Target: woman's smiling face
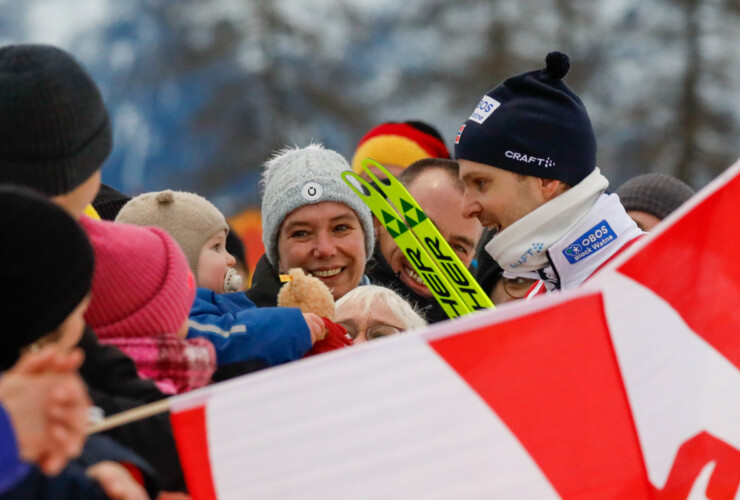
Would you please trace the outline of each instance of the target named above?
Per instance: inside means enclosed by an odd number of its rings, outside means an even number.
[[[303,206],[288,214],[282,224],[278,233],[278,266],[281,273],[287,273],[290,268],[300,268],[321,280],[330,289],[335,300],[340,298],[359,284],[364,274],[366,261],[365,238],[361,224],[355,212],[344,203],[327,201]]]

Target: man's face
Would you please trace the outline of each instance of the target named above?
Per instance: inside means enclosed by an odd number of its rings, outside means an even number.
[[[460,177],[464,184],[464,196],[462,206],[462,216],[468,219],[477,218],[486,229],[500,231],[505,229],[546,202],[547,200],[538,186],[541,180],[537,178],[529,176],[522,178],[512,172],[488,165],[466,160],[459,160],[460,168]]]
[[[459,212],[463,197],[450,174],[440,169],[431,169],[419,175],[407,189],[434,224],[466,267],[469,267],[474,257],[477,244],[482,234],[482,227],[476,219],[464,219]],[[417,274],[401,250],[387,231],[381,227],[378,232],[378,241],[382,254],[394,272],[406,286],[421,296],[431,297],[432,294]]]

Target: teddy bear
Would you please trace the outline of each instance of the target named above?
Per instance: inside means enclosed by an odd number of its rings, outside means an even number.
[[[281,275],[280,279],[285,283],[280,290],[277,299],[278,307],[297,307],[304,313],[314,313],[321,317],[325,325],[324,336],[315,343],[308,355],[316,354],[352,345],[344,327],[333,322],[335,315],[335,306],[333,297],[328,287],[318,278],[308,275],[300,268],[289,269],[288,275]]]

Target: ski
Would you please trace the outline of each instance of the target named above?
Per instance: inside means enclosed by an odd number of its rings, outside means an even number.
[[[377,189],[357,175],[349,172],[342,174],[343,179],[368,206],[373,213],[389,232],[445,311],[452,318],[484,308],[492,308],[493,304],[430,220],[401,183],[381,165],[369,158],[362,162],[363,168],[376,183]],[[387,175],[389,184],[381,183],[369,168],[371,164]],[[357,188],[360,184],[365,187],[366,193]],[[350,177],[358,183],[349,182]]]
[[[364,169],[377,185],[381,186],[391,202],[398,210],[414,233],[445,274],[464,301],[470,310],[475,310],[494,307],[493,303],[458,257],[402,183],[397,180],[387,169],[377,162],[371,159],[365,159],[362,164]],[[370,164],[386,175],[389,184],[379,184],[379,180],[370,169]]]

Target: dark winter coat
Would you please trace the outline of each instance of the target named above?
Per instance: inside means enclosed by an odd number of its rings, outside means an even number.
[[[144,480],[147,492],[151,498],[156,498],[160,490],[155,474],[150,465],[143,461],[139,456],[107,437],[94,435],[89,437],[80,457],[71,462],[57,475],[53,477],[45,476],[36,466],[30,466],[29,471],[13,488],[0,495],[0,499],[29,500],[99,499],[108,498],[103,492],[96,481],[86,476],[85,472],[88,467],[102,461],[111,461],[133,467],[138,470]]]
[[[100,344],[96,335],[87,327],[79,344],[85,353],[85,361],[79,371],[87,386],[94,405],[100,407],[104,412],[108,416],[155,401],[162,399],[167,396],[159,391],[153,381],[139,377],[134,362],[116,347]],[[176,449],[168,413],[164,413],[115,428],[105,432],[107,436],[138,454],[155,469],[164,491],[185,491],[185,482]]]
[[[245,292],[246,296],[258,307],[277,307],[277,297],[282,284],[280,281],[278,271],[271,266],[266,256],[267,255],[263,255],[258,262],[253,275],[251,287]]]

